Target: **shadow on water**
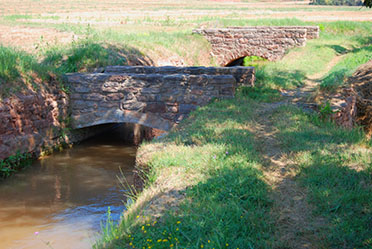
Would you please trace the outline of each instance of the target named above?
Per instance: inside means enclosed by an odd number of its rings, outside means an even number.
[[[110,207],[113,219],[118,220],[120,215],[123,210],[124,192],[117,178],[121,168],[129,183],[132,183],[132,172],[135,160],[136,148],[124,142],[118,135],[117,131],[111,131],[90,139],[62,152],[56,153],[36,162],[30,167],[0,183],[0,237],[4,239],[0,240],[0,248],[41,248],[46,247],[46,243],[50,242],[53,248],[89,248],[94,241],[96,233],[100,231],[100,222],[104,222],[108,207]]]

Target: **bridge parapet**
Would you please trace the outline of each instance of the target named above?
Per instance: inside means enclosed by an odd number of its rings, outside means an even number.
[[[109,66],[104,69],[103,73],[111,73],[144,74],[165,74],[169,75],[174,74],[199,75],[232,75],[235,79],[238,86],[254,86],[255,76],[255,67],[245,67],[241,66],[233,67],[183,67],[165,66],[161,67],[141,66]]]
[[[136,123],[150,127],[165,130],[170,130],[173,126],[181,121],[193,110],[200,106],[206,105],[214,98],[230,98],[234,97],[236,83],[236,79],[231,75],[210,75],[202,74],[198,75],[180,74],[143,74],[113,73],[114,68],[110,68],[112,73],[78,74],[70,74],[66,75],[68,81],[71,88],[70,98],[73,123],[74,128],[80,128],[109,123]],[[115,70],[120,69],[116,67]],[[141,70],[137,68],[135,70]]]

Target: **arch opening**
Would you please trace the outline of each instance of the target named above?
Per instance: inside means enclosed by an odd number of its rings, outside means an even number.
[[[123,142],[121,143],[139,145],[143,140],[149,141],[166,133],[166,131],[135,123],[125,122],[112,122],[114,123],[109,123],[94,125],[86,127],[73,130],[74,136],[80,136],[80,141],[81,141],[95,137],[106,137],[109,141],[110,139]]]
[[[258,56],[244,56],[233,60],[226,64],[226,67],[242,66],[251,67],[256,67],[261,65],[267,62],[268,60],[268,59]]]

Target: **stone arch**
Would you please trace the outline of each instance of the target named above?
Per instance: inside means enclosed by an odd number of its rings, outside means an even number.
[[[90,113],[79,115],[73,117],[73,128],[77,129],[82,128],[104,124],[111,123],[131,123],[143,125],[152,128],[154,128],[165,131],[168,131],[176,124],[164,119],[158,115],[151,113],[142,113],[134,111],[115,109],[102,112]]]
[[[240,66],[236,64],[238,64],[243,61],[244,58],[248,56],[256,56],[261,57],[268,60],[276,60],[274,58],[270,57],[268,53],[263,49],[259,49],[261,50],[255,49],[249,50],[242,48],[237,48],[232,50],[231,50],[222,57],[219,63],[220,63],[221,66],[231,67],[229,66]]]

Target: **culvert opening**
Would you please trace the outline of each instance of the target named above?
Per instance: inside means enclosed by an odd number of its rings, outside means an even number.
[[[228,67],[241,66],[252,67],[256,67],[266,63],[268,60],[262,57],[258,56],[244,56],[246,57],[241,57],[230,62],[225,66]]]
[[[98,140],[110,142],[115,142],[124,144],[129,145],[139,145],[143,140],[149,141],[156,137],[158,137],[162,135],[167,132],[161,130],[134,123],[108,123],[110,124],[97,125],[85,128],[75,130],[76,135],[76,139],[81,141],[86,140]]]

